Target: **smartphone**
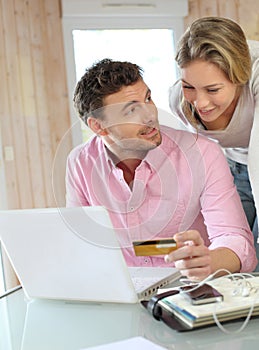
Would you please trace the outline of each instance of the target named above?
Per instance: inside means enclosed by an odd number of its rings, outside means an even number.
[[[184,286],[180,288],[180,291],[184,292],[183,295],[186,298],[194,305],[199,305],[223,301],[224,298],[222,294],[214,288],[208,284],[205,284],[194,290],[192,290],[195,287],[195,285],[188,286]],[[191,290],[193,291],[189,291],[191,292],[188,291]]]
[[[136,256],[142,256],[161,255],[165,255],[176,249],[177,249],[177,244],[175,240],[171,238],[163,238],[159,239],[142,241],[133,241],[133,245],[134,251]]]

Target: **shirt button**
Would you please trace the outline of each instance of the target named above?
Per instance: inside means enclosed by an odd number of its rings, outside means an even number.
[[[130,207],[130,211],[133,211],[134,209],[134,207]]]
[[[145,258],[144,261],[145,264],[148,264],[149,263],[149,259],[147,258]]]

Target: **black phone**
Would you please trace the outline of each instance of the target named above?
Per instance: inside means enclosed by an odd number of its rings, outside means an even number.
[[[184,292],[183,293],[183,296],[187,298],[193,305],[199,305],[223,301],[224,299],[223,295],[217,290],[208,284],[204,284],[202,285],[196,289],[194,289],[197,285],[184,286],[180,287],[180,291]]]

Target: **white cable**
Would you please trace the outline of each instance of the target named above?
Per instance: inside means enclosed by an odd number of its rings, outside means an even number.
[[[220,330],[227,334],[237,334],[244,330],[244,329],[247,325],[252,315],[254,309],[256,298],[256,297],[254,297],[252,303],[246,318],[245,319],[243,323],[239,329],[235,331],[230,331],[225,328],[220,322],[216,313],[216,306],[213,313],[213,317],[216,324]],[[257,296],[258,292],[257,290],[256,296]]]
[[[247,325],[252,315],[254,309],[256,298],[258,295],[258,291],[259,290],[255,289],[256,292],[251,304],[248,314],[243,323],[239,329],[235,331],[228,331],[220,322],[216,313],[216,304],[213,313],[213,317],[216,324],[220,330],[227,334],[237,334],[244,330],[244,329]],[[247,283],[251,286],[250,291],[253,289],[249,281],[246,280],[246,277],[253,278],[255,277],[251,274],[247,273],[235,273],[231,274],[231,273],[226,277],[230,278],[229,277],[233,278],[234,282],[239,280],[237,278],[241,279]],[[222,276],[225,277],[227,276]]]
[[[244,330],[244,329],[247,325],[252,315],[254,309],[255,299],[254,297],[253,303],[252,303],[247,316],[243,323],[239,329],[235,331],[228,331],[220,322],[216,314],[215,310],[214,308],[213,317],[216,324],[220,330],[227,334],[237,334]]]
[[[197,289],[202,286],[209,281],[215,277],[215,275],[216,275],[221,272],[225,272],[230,275],[232,275],[231,272],[225,269],[220,269],[218,270],[212,274],[207,277],[203,280],[198,283],[193,282],[195,283],[195,284],[193,288],[189,289],[188,288],[188,292],[191,292]],[[180,290],[181,293],[186,293],[186,291],[182,291]],[[184,283],[182,284],[188,285],[188,283]]]
[[[253,288],[254,289],[248,281],[247,282],[246,277],[253,278],[255,277],[251,274],[247,273],[232,273],[229,271],[225,269],[219,269],[219,270],[208,276],[208,277],[201,281],[192,288],[187,290],[189,291],[188,292],[194,291],[215,277],[218,273],[223,272],[227,273],[227,276],[222,276],[219,278],[230,278],[235,282],[239,282],[241,278],[242,281],[246,281],[246,288],[248,283],[249,283],[250,288],[250,292]],[[247,325],[252,315],[254,309],[256,298],[257,300],[259,290],[256,287],[255,290],[255,296],[252,301],[251,306],[247,315],[243,323],[239,329],[235,331],[228,331],[220,322],[216,313],[216,304],[213,312],[213,316],[215,323],[221,331],[227,334],[235,334],[239,333],[244,330],[244,329]],[[186,293],[188,291],[179,291],[182,293]],[[184,283],[185,285],[189,283]],[[244,286],[243,289],[241,290],[244,290]]]

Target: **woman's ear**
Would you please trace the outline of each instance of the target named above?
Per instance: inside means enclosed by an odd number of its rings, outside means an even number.
[[[98,118],[91,117],[89,116],[87,120],[88,127],[96,134],[102,136],[104,136],[108,134],[106,130],[102,126],[101,120],[97,119]]]

